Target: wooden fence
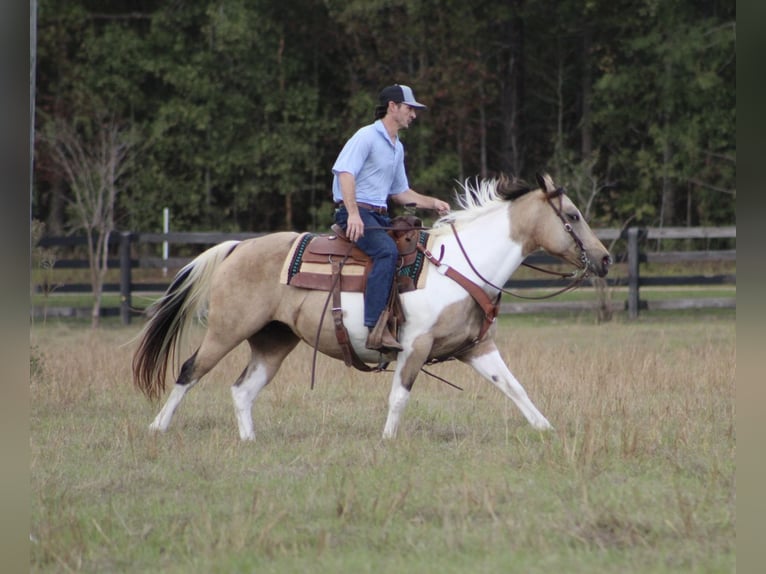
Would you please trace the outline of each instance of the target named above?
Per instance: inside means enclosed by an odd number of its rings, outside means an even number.
[[[662,228],[594,229],[596,234],[612,251],[617,269],[625,267],[624,273],[611,272],[605,283],[607,287],[627,287],[626,300],[607,303],[612,310],[626,310],[629,318],[636,318],[642,310],[700,308],[736,308],[736,297],[667,299],[652,301],[641,300],[640,289],[646,286],[709,286],[736,285],[736,274],[650,275],[642,274],[642,266],[653,263],[684,264],[706,262],[736,261],[736,249],[708,248],[712,240],[727,240],[730,245],[736,241],[736,227]],[[129,324],[133,316],[144,311],[133,306],[133,295],[163,292],[169,284],[169,279],[158,282],[134,280],[133,269],[164,269],[172,274],[205,248],[226,240],[251,238],[260,235],[249,233],[206,233],[202,232],[146,233],[120,232],[112,236],[108,268],[119,269],[119,282],[104,284],[104,293],[120,293],[120,307],[103,307],[102,315],[120,315],[123,324]],[[556,301],[552,299],[544,302],[523,301],[502,303],[501,313],[515,313],[593,308],[598,305],[592,301]],[[39,248],[76,251],[86,244],[84,237],[43,237],[38,244]],[[560,288],[564,283],[559,279],[512,279],[504,287],[514,290]],[[140,255],[151,244],[175,245],[194,252],[185,256],[161,257]],[[652,243],[666,240],[690,240],[705,244],[705,249],[662,251],[652,248]],[[88,263],[82,255],[78,258],[56,258],[53,269],[87,269]],[[81,316],[90,314],[90,310],[65,307],[48,307],[46,311],[47,316]],[[88,283],[57,285],[55,293],[88,293],[92,290]],[[554,264],[558,261],[544,254],[532,254],[526,261],[536,265]],[[39,316],[43,311],[32,307],[31,313]],[[39,284],[32,287],[37,293],[43,289]]]

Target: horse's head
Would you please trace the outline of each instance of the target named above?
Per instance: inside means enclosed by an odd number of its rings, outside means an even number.
[[[601,277],[605,277],[612,260],[608,250],[593,232],[577,207],[566,194],[563,188],[555,186],[551,177],[547,174],[538,174],[537,178],[540,188],[536,193],[528,194],[527,204],[531,210],[525,214],[517,212],[516,216],[530,218],[525,223],[534,227],[532,248],[541,248],[550,254]]]

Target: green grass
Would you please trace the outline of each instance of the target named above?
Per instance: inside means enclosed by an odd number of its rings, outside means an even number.
[[[47,296],[37,293],[32,295],[31,302],[34,307],[42,308],[47,305],[49,307],[75,307],[90,308],[93,304],[93,296],[89,293],[54,293]],[[102,296],[102,307],[115,306],[119,306],[120,302],[120,295],[117,293],[104,293]]]
[[[31,572],[140,572],[516,572],[735,572],[734,395],[735,349],[734,312],[663,315],[598,325],[590,318],[503,316],[496,339],[510,367],[557,430],[545,434],[532,430],[512,403],[464,366],[453,361],[431,369],[466,389],[462,393],[424,375],[417,380],[396,441],[380,441],[391,374],[362,374],[320,357],[316,390],[309,390],[310,348],[301,345],[254,406],[257,441],[245,445],[239,441],[228,388],[246,361],[245,349],[239,347],[186,398],[166,435],[152,435],[145,428],[157,412],[130,384],[131,345],[123,346],[139,329],[113,326],[95,331],[59,322],[33,326],[30,435],[32,490]]]

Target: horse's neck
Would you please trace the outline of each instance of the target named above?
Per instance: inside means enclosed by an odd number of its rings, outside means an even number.
[[[441,240],[445,248],[444,262],[458,270],[479,285],[484,285],[484,279],[501,287],[522,262],[522,246],[511,240],[510,218],[506,209],[502,209],[487,214],[472,221],[456,225],[457,235],[471,263],[466,258],[454,233],[444,234]],[[471,266],[482,276],[477,276]],[[438,255],[439,249],[434,252]]]

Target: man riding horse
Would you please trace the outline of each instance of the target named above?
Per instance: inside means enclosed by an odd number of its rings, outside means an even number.
[[[396,84],[384,88],[379,95],[379,104],[375,110],[375,122],[359,129],[344,145],[333,167],[333,199],[336,204],[335,221],[344,229],[346,236],[372,259],[373,265],[366,284],[364,295],[364,323],[372,333],[379,321],[384,321],[383,314],[392,288],[398,255],[397,247],[386,231],[390,224],[386,202],[389,196],[398,204],[434,210],[443,215],[449,212],[450,206],[444,201],[418,193],[410,188],[404,165],[404,148],[398,136],[399,129],[406,129],[416,117],[416,111],[427,107],[416,101],[412,88]],[[376,331],[382,331],[382,338],[367,337],[366,348],[384,351],[401,351],[402,347],[387,327],[380,325]]]

